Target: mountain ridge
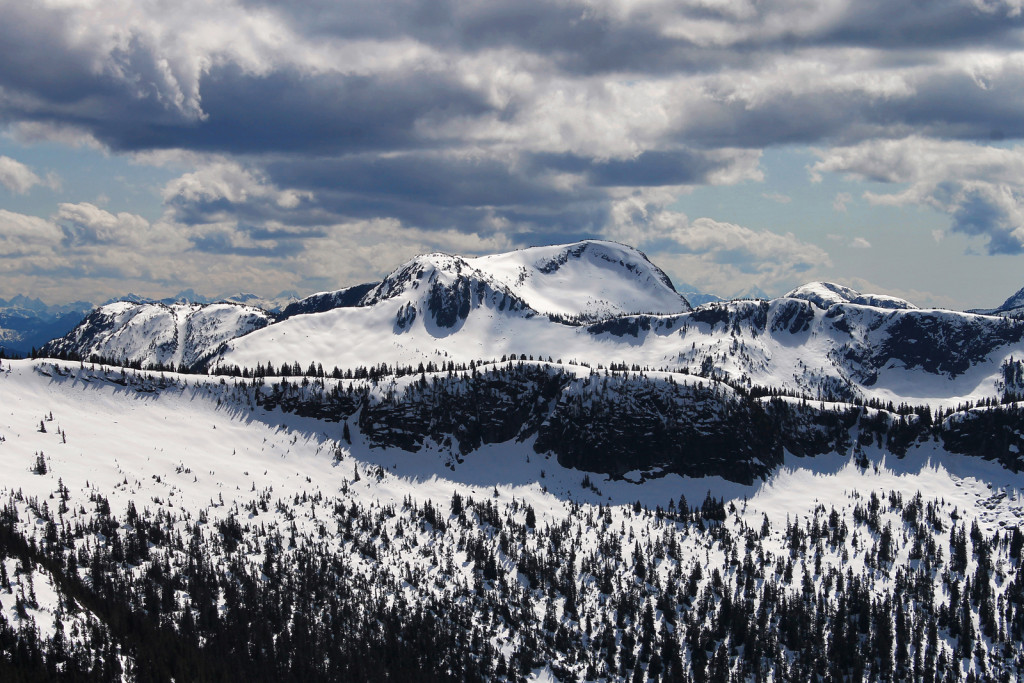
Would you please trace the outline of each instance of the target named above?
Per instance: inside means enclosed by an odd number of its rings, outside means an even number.
[[[944,406],[957,401],[1001,396],[1004,364],[1024,356],[1024,325],[1003,318],[935,309],[920,309],[895,296],[867,295],[833,283],[810,282],[777,299],[712,302],[692,310],[664,273],[637,251],[612,242],[580,242],[473,258],[437,253],[418,256],[399,266],[380,282],[314,295],[293,303],[280,317],[262,313],[262,324],[220,329],[214,342],[178,353],[197,369],[253,368],[267,363],[347,369],[372,365],[407,366],[496,360],[503,357],[576,358],[608,367],[617,363],[725,378],[732,382],[771,387],[808,398],[859,398]],[[108,321],[102,329],[78,331],[45,347],[45,353],[68,357],[103,357],[115,349],[114,360],[146,364],[165,361],[145,332],[130,334],[111,329]],[[95,340],[116,333],[122,341],[105,347]],[[137,349],[124,342],[136,339]],[[637,313],[634,309],[663,312]]]

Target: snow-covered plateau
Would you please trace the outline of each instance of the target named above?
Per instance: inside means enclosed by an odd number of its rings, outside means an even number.
[[[108,304],[43,351],[54,357],[0,363],[0,678],[88,680],[742,681],[1019,680],[1024,673],[1024,402],[1024,324],[1004,317],[934,310],[825,283],[811,283],[779,299],[712,303],[692,309],[661,271],[636,250],[604,241],[470,259],[436,253],[411,260],[380,282],[297,301],[279,316],[237,305]]]

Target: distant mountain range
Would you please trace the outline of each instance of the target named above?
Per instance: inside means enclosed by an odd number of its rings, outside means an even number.
[[[53,305],[49,305],[37,298],[17,295],[8,300],[0,298],[0,353],[11,356],[27,356],[35,349],[40,349],[48,342],[65,335],[77,326],[97,307],[94,303],[83,301]],[[168,307],[177,304],[195,304],[206,305],[222,302],[246,305],[259,308],[271,314],[276,314],[300,298],[297,292],[282,292],[275,297],[265,298],[253,294],[243,293],[221,298],[205,297],[196,293],[191,289],[187,289],[174,296],[161,299],[155,299],[130,293],[122,297],[106,301],[102,306],[120,302],[129,302],[135,304],[160,304]]]
[[[0,299],[0,351],[10,355],[26,355],[34,348],[41,348],[47,341],[66,334],[82,321],[83,317],[93,308],[92,304],[82,301],[54,306],[48,306],[38,299],[33,299],[20,294],[8,300]]]
[[[268,298],[249,293],[240,293],[225,297],[207,297],[196,293],[192,288],[179,292],[176,296],[159,299],[144,297],[131,293],[121,297],[108,300],[103,305],[119,302],[127,302],[143,304],[161,304],[165,305],[184,304],[236,303],[260,308],[270,312],[278,312],[291,303],[299,299],[300,295],[294,291],[284,291],[273,297]]]

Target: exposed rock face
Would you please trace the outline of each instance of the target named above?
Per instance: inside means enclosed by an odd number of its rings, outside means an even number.
[[[962,413],[936,424],[928,412],[897,413],[856,406],[829,406],[787,398],[755,399],[714,380],[679,383],[670,376],[621,372],[584,374],[556,365],[514,362],[463,373],[425,373],[379,383],[358,384],[348,390],[309,394],[297,383],[275,384],[256,395],[259,404],[331,421],[352,421],[371,444],[417,452],[429,444],[461,457],[487,444],[534,439],[534,451],[555,456],[561,465],[617,477],[636,470],[697,476],[718,476],[745,484],[766,476],[781,463],[785,451],[803,457],[832,452],[849,452],[859,438],[864,446],[877,441],[899,457],[915,442],[939,437],[950,451],[997,460],[1013,470],[1023,466],[1024,438],[1019,432],[1020,409],[1008,409],[980,414]]]
[[[281,313],[280,319],[286,319],[295,316],[329,311],[334,309],[357,306],[365,295],[380,283],[366,283],[335,291],[318,293],[288,304]]]

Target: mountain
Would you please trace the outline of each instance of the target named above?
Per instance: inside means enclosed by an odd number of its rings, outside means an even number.
[[[998,313],[1018,317],[1024,314],[1024,287],[1006,300],[997,310]]]
[[[334,291],[316,293],[292,302],[283,308],[281,312],[281,320],[299,315],[324,312],[337,308],[353,307],[359,305],[364,296],[380,283],[366,283]]]
[[[566,332],[578,330],[578,324],[637,311],[677,312],[690,310],[687,301],[675,292],[668,277],[640,252],[608,242],[583,242],[570,245],[526,249],[506,254],[471,259],[445,254],[427,254],[408,261],[377,284],[317,295],[285,311],[286,319],[244,342],[238,338],[220,358],[221,363],[252,367],[269,359],[298,359],[305,368],[311,362],[350,367],[366,363],[415,364],[424,360],[497,358],[514,347],[517,354],[544,350],[546,355],[562,355],[563,349],[552,351]],[[293,315],[305,309],[315,314]]]
[[[435,448],[458,461],[481,448],[515,440],[567,467],[618,477],[634,470],[722,478],[747,483],[770,475],[789,453],[808,456],[847,451],[855,439],[875,437],[897,455],[922,438],[941,439],[949,451],[994,460],[1013,468],[1024,467],[1024,442],[1012,425],[1017,413],[965,414],[933,429],[932,416],[982,406],[1012,404],[1024,396],[1024,321],[931,309],[826,283],[811,283],[775,300],[735,300],[674,313],[625,314],[626,306],[651,309],[682,301],[656,268],[622,246],[585,243],[476,259],[437,253],[415,257],[378,282],[297,301],[279,322],[263,311],[232,304],[112,304],[97,310],[72,332],[43,349],[52,356],[252,377],[303,376],[302,385],[283,383],[270,395],[256,394],[248,402],[320,420],[355,424],[373,447],[414,452]],[[597,267],[601,275],[589,291],[562,292],[563,287]],[[596,321],[590,320],[614,302],[620,314]],[[889,416],[865,423],[864,406]],[[510,263],[522,276],[509,284]]]
[[[918,308],[911,303],[899,298],[880,294],[862,294],[854,289],[833,283],[825,282],[811,282],[786,293],[785,298],[796,298],[810,301],[820,308],[826,309],[835,304],[848,303],[887,309],[901,310]]]
[[[282,291],[277,295],[269,298],[249,293],[240,293],[224,297],[207,297],[196,293],[192,288],[183,290],[174,296],[158,299],[146,297],[131,293],[121,297],[108,300],[103,305],[119,302],[142,303],[155,303],[167,305],[184,304],[234,303],[263,309],[270,312],[278,312],[300,298],[297,292],[291,291]]]
[[[393,291],[398,280],[410,279],[408,270],[454,269],[456,277],[463,277],[514,297],[534,311],[543,314],[582,320],[596,320],[631,313],[674,313],[689,310],[690,306],[684,297],[676,292],[668,276],[637,250],[617,243],[590,240],[572,244],[528,248],[506,253],[466,259],[440,254],[419,257],[400,267],[388,277],[389,283],[369,283],[336,291],[315,294],[289,305],[281,314],[284,319],[303,313],[326,312],[330,309],[372,305],[383,300],[380,292],[366,296],[383,285],[386,291]]]
[[[582,361],[607,367],[619,363],[663,370],[709,375],[748,385],[769,387],[810,398],[835,397],[946,405],[969,397],[998,396],[1005,362],[1024,356],[1024,324],[944,310],[882,307],[858,303],[834,303],[826,309],[800,298],[707,304],[691,312],[672,315],[622,316],[590,324],[569,324],[562,319],[538,315],[512,292],[485,288],[494,297],[477,300],[467,278],[464,290],[430,280],[437,272],[423,270],[424,284],[404,270],[370,292],[365,305],[294,317],[229,342],[212,364],[251,368],[270,359],[346,369],[383,363],[400,366],[498,359],[509,356]],[[409,276],[400,287],[393,283]]]
[[[0,299],[0,350],[9,355],[27,355],[34,349],[39,348],[52,339],[62,336],[75,327],[92,307],[89,303],[80,301],[61,305],[48,305],[38,299],[34,299],[21,295],[17,295],[8,300]]]
[[[53,340],[44,347],[42,353],[60,357],[115,359],[126,365],[156,365],[174,368],[192,366],[215,351],[227,340],[271,324],[272,316],[261,309],[237,304],[185,304],[139,303],[120,301],[97,308],[63,338]]]
[[[723,301],[723,299],[713,294],[704,293],[693,290],[687,289],[680,294],[693,306],[696,307],[709,303],[714,303]]]
[[[863,293],[833,283],[811,282],[778,299],[711,302],[692,311],[664,273],[638,251],[610,242],[583,242],[474,258],[429,253],[405,263],[381,281],[314,295],[288,305],[279,319],[250,309],[249,316],[220,316],[216,334],[177,346],[169,307],[155,308],[148,315],[102,314],[85,321],[81,328],[47,348],[48,352],[87,358],[93,355],[140,364],[182,359],[219,371],[267,366],[308,369],[311,365],[343,371],[385,365],[398,368],[516,358],[585,363],[608,368],[618,364],[719,379],[736,386],[765,388],[811,399],[878,401],[944,407],[985,397],[997,399],[1016,386],[1006,381],[1006,365],[1024,356],[1024,324],[983,315],[917,307],[899,298]]]
[[[17,295],[8,300],[0,299],[0,351],[8,355],[27,356],[34,349],[40,349],[53,340],[65,336],[81,323],[95,307],[91,302],[82,301],[53,305],[49,305],[38,299]],[[281,310],[300,298],[295,292],[281,292],[277,296],[268,298],[244,293],[221,298],[203,297],[189,288],[172,297],[157,300],[133,294],[110,300],[105,305],[120,302],[163,305],[229,303],[262,309],[271,313]]]
[[[313,295],[286,307],[281,317],[242,304],[117,302],[102,307],[43,352],[65,358],[0,361],[0,678],[7,680],[601,681],[1016,680],[1024,653],[1024,320],[932,309],[827,283],[809,283],[780,298],[710,302],[693,309],[643,254],[617,244],[586,242],[476,258],[433,253],[413,258],[377,283]]]
[[[732,300],[745,299],[766,300],[770,298],[763,289],[755,285],[748,288],[731,297]]]
[[[537,312],[571,318],[597,320],[633,313],[673,314],[690,310],[690,303],[675,290],[669,277],[641,252],[621,244],[591,240],[568,245],[529,248],[507,253],[468,259],[466,263],[505,286]]]
[[[697,307],[706,303],[719,302],[725,299],[714,294],[705,292],[696,286],[689,283],[676,283],[675,288],[687,301],[693,307]]]

